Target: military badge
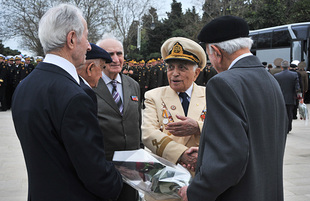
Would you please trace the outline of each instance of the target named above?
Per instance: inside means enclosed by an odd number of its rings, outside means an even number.
[[[163,119],[164,117],[163,121],[163,124],[166,126],[168,123],[173,122],[175,121],[173,120],[172,116],[166,106],[164,102],[162,102],[162,112],[163,110],[162,115]],[[168,132],[167,134],[170,135],[172,134]]]
[[[202,120],[204,120],[206,115],[207,110],[205,109],[204,109],[201,114],[201,116],[200,116]]]
[[[136,96],[131,96],[131,99],[134,101],[138,101],[138,97]]]

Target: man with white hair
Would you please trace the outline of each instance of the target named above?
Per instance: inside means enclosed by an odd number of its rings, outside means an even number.
[[[273,76],[267,72],[259,59],[251,54],[250,49],[253,41],[249,38],[249,29],[247,24],[242,18],[231,16],[223,16],[213,20],[204,27],[197,38],[206,44],[206,50],[211,62],[219,74],[211,78],[206,86],[207,112],[201,136],[195,177],[188,187],[183,187],[179,192],[183,200],[198,201],[212,200],[231,201],[283,201],[283,160],[286,137],[287,121],[284,100],[279,85]]]
[[[121,176],[112,163],[106,160],[105,155],[102,135],[94,109],[96,107],[93,101],[80,86],[80,81],[76,69],[85,63],[86,53],[91,47],[87,39],[88,33],[87,24],[80,10],[76,7],[65,3],[48,10],[40,20],[38,34],[46,57],[17,87],[13,97],[12,108],[12,114],[16,132],[21,143],[27,167],[29,184],[28,191],[28,200],[35,201],[83,201],[103,201],[116,199],[122,187],[122,180]]]
[[[98,118],[100,127],[104,134],[104,142],[107,159],[111,162],[115,151],[134,150],[144,147],[141,140],[141,104],[139,84],[134,80],[132,78],[121,73],[124,62],[124,52],[122,43],[111,35],[106,35],[96,44],[100,47],[106,50],[110,55],[112,59],[112,62],[107,64],[103,70],[102,76],[99,80],[98,87],[93,89],[97,95],[98,107]],[[138,198],[138,192],[130,186],[124,183],[123,188],[117,200],[118,201],[136,201]]]

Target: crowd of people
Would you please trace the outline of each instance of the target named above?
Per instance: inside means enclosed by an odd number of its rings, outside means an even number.
[[[21,81],[22,80],[31,73],[35,66],[34,66],[32,62],[31,63],[32,58],[28,56],[24,57],[20,55],[12,56],[5,56],[1,54],[0,55],[0,102],[1,106],[0,110],[5,111],[11,108],[11,102],[12,96],[17,86]],[[36,64],[42,61],[43,57],[37,57],[36,62]]]
[[[39,56],[35,58],[29,56],[23,57],[21,55],[11,56],[5,56],[0,53],[0,101],[1,105],[0,110],[3,111],[10,109],[11,105],[11,99],[15,89],[20,82],[42,61],[43,61],[45,57]],[[142,60],[137,61],[133,59],[124,61],[121,73],[129,76],[135,80],[139,84],[143,107],[144,109],[144,95],[146,91],[159,87],[169,85],[167,75],[167,65],[162,58],[153,58],[146,61]],[[213,76],[217,74],[216,70],[212,66],[208,60],[206,67],[202,69],[202,70],[198,77],[195,81],[195,83],[201,86],[205,86],[208,80]]]
[[[241,18],[233,16],[224,16],[216,18],[204,26],[198,36],[199,41],[204,42],[206,51],[195,41],[182,37],[171,37],[163,43],[161,49],[161,58],[154,58],[148,61],[124,61],[124,49],[122,43],[113,36],[106,35],[96,44],[89,43],[87,39],[88,32],[87,25],[82,13],[77,7],[67,4],[61,4],[48,10],[40,20],[38,34],[46,57],[27,76],[17,83],[12,99],[11,109],[16,132],[21,144],[26,162],[29,184],[28,199],[33,201],[76,200],[91,201],[98,200],[137,201],[139,197],[138,191],[124,182],[121,175],[113,163],[114,151],[145,149],[173,163],[182,165],[190,171],[193,177],[189,185],[179,189],[177,200],[190,201],[210,200],[269,201],[283,201],[283,161],[286,138],[289,126],[286,104],[280,82],[281,77],[274,76],[265,69],[261,61],[250,52],[253,41],[249,36],[248,24]],[[145,195],[144,200],[151,201],[157,198]],[[287,62],[281,61],[282,68],[287,67]]]

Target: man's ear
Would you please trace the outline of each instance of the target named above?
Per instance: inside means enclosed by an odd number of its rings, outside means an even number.
[[[91,64],[90,62],[86,68],[86,72],[89,77],[90,77],[92,72],[91,73],[93,66],[94,68],[94,64],[92,61]]]
[[[217,57],[222,57],[223,56],[222,53],[218,47],[214,45],[211,45],[211,49],[212,48],[214,52]]]
[[[73,49],[74,46],[76,41],[76,36],[75,31],[70,31],[67,35],[67,44],[70,49]]]
[[[194,82],[196,80],[200,73],[201,70],[198,66],[195,71]]]

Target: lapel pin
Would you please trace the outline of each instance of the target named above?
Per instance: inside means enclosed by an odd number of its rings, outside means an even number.
[[[132,101],[138,101],[138,97],[136,96],[131,96]]]

